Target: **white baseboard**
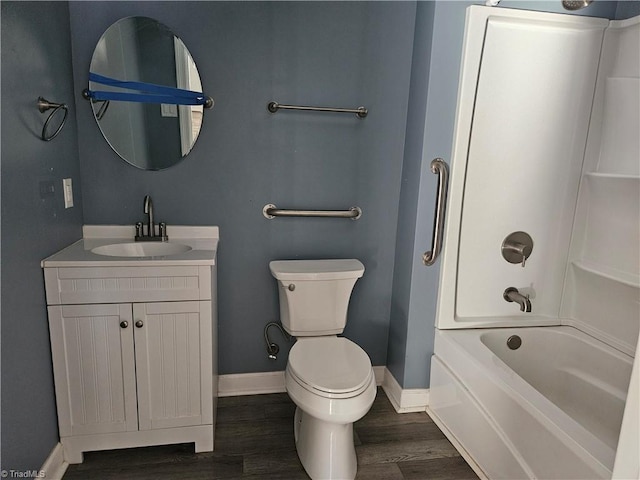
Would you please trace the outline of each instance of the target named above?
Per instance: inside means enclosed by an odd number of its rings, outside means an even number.
[[[279,371],[275,372],[264,372],[241,374],[235,374],[219,375],[218,382],[218,393],[219,397],[250,395],[273,393],[281,393],[286,392],[285,387],[284,371]]]
[[[218,381],[218,397],[265,394],[274,393],[286,393],[284,371],[278,371],[276,372],[264,372],[241,374],[234,374],[220,375]],[[382,366],[373,367],[377,385],[382,385],[386,374],[386,367]]]
[[[39,478],[44,478],[48,480],[61,480],[69,465],[64,459],[64,451],[61,443],[57,443],[49,455],[40,469],[41,474]]]
[[[387,370],[385,366],[374,366],[373,368],[377,386],[382,386],[386,375]]]
[[[388,369],[385,368],[384,379],[382,387],[397,413],[425,412],[428,405],[429,393],[429,389],[403,389]]]

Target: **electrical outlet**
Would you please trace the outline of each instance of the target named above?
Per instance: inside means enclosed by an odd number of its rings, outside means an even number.
[[[65,209],[73,207],[74,205],[73,199],[72,180],[71,178],[63,179],[64,202]]]

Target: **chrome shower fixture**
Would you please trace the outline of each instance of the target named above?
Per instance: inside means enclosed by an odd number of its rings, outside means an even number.
[[[578,10],[586,7],[590,5],[594,0],[563,0],[562,3],[564,9],[572,11]]]

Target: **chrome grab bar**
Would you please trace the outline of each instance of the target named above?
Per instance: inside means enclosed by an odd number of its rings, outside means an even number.
[[[283,209],[278,209],[274,204],[268,204],[263,207],[263,214],[268,220],[278,216],[289,217],[323,217],[348,218],[355,220],[359,219],[362,215],[362,210],[358,207],[352,207],[348,210],[343,211],[329,210],[305,210]]]
[[[438,184],[434,218],[432,244],[432,249],[424,253],[422,259],[424,264],[427,266],[433,265],[441,252],[443,239],[445,212],[448,188],[448,166],[441,158],[437,158],[431,161],[430,168],[433,174],[438,174]]]
[[[299,110],[323,112],[344,113],[353,113],[360,118],[365,118],[369,112],[363,105],[355,109],[344,108],[326,107],[305,106],[293,105],[284,105],[274,101],[268,103],[267,108],[270,113],[276,113],[279,109],[288,110]]]

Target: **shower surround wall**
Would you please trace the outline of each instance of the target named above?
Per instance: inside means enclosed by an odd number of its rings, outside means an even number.
[[[612,23],[605,33],[585,155],[565,287],[561,315],[570,324],[608,343],[629,355],[634,356],[640,321],[640,150],[638,135],[640,126],[640,16],[628,20]]]
[[[569,246],[603,34],[608,20],[562,16],[537,27],[548,15],[530,20],[531,14],[514,11],[512,17],[499,15],[510,10],[496,9],[497,14],[475,24],[469,20],[468,37],[484,42],[469,41],[465,49],[465,69],[461,81],[453,156],[455,164],[452,172],[447,221],[447,242],[444,252],[437,328],[461,328],[557,324],[561,301]],[[524,231],[533,238],[533,249],[525,267],[507,262],[502,255],[501,247],[507,236],[516,231]],[[517,304],[505,301],[502,294],[510,286],[531,297],[532,312],[520,312]]]
[[[640,43],[639,17],[614,23],[603,19],[584,19],[473,7],[469,9],[467,36],[460,90],[447,221],[447,240],[444,251],[437,325],[440,329],[561,324],[573,325],[631,356],[635,351],[640,313],[637,298],[640,281],[638,247],[640,243],[639,166],[640,151],[636,136],[640,128],[639,95],[640,62],[637,47]],[[533,237],[534,247],[525,267],[505,261],[501,253],[502,240],[518,229],[527,232]],[[504,301],[502,293],[506,287],[515,287],[531,298],[532,312],[519,312],[516,304]]]
[[[281,351],[276,362],[267,358],[262,330],[267,322],[279,319],[277,291],[268,269],[269,260],[304,258],[359,258],[367,268],[364,276],[354,289],[345,334],[365,349],[375,365],[385,365],[396,233],[409,89],[416,4],[410,2],[72,2],[70,7],[77,116],[86,224],[131,224],[143,218],[142,201],[144,194],[153,196],[157,219],[171,224],[218,225],[221,233],[219,263],[220,374],[284,370],[290,342],[280,341]],[[108,26],[120,18],[132,15],[150,16],[170,27],[186,44],[198,67],[205,91],[215,99],[215,107],[205,113],[203,128],[193,150],[182,163],[163,172],[138,171],[119,159],[102,138],[88,106],[79,97],[87,82],[89,65],[95,44]],[[357,205],[364,210],[360,220],[297,218],[264,219],[261,208],[270,202],[281,208],[344,209]],[[269,113],[265,106],[271,101],[292,104],[349,107],[366,106],[370,112],[364,120],[348,115],[296,112]]]

